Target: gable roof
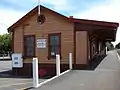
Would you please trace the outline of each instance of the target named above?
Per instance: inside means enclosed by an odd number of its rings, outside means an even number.
[[[98,21],[94,20],[80,19],[73,18],[71,17],[69,18],[57,12],[45,7],[41,5],[41,9],[45,9],[51,11],[49,12],[53,12],[53,13],[62,17],[65,19],[70,20],[74,23],[80,23],[84,24],[97,25],[105,26],[117,28],[119,25],[119,23],[112,22]],[[15,28],[20,25],[21,25],[22,21],[23,22],[31,16],[37,13],[38,11],[38,6],[37,6],[29,12],[15,23],[8,28],[8,32],[11,31],[15,30],[13,29]]]
[[[27,19],[31,16],[37,13],[38,11],[38,6],[37,6],[34,8],[24,16],[12,25],[8,28],[8,32],[10,31],[14,31],[12,30],[18,26]],[[66,19],[70,19],[69,18],[63,15],[52,10],[45,7],[41,5],[41,9],[49,10],[49,11],[54,13],[55,14],[60,16]]]

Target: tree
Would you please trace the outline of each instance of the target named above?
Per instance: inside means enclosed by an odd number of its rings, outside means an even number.
[[[115,48],[120,49],[120,43],[118,43],[115,47]]]
[[[109,50],[113,50],[114,49],[114,45],[110,42],[106,42],[106,46],[108,50],[109,52]]]
[[[0,35],[0,53],[3,53],[1,54],[11,52],[11,38],[10,34],[2,34],[4,35]]]

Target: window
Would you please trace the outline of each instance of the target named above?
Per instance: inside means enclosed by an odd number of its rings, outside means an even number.
[[[54,58],[56,57],[56,54],[61,54],[61,43],[60,38],[61,40],[60,34],[56,33],[58,34],[49,34],[49,57]]]
[[[34,57],[35,55],[35,36],[33,35],[26,35],[24,38],[24,53],[25,57]]]

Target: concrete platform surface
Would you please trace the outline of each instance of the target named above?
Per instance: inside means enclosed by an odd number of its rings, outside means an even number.
[[[112,51],[108,53],[107,57],[104,58],[104,59],[96,69],[97,70],[92,71],[88,71],[74,70],[48,83],[47,83],[40,87],[36,89],[29,89],[32,90],[120,90],[120,62],[116,54],[116,51]]]

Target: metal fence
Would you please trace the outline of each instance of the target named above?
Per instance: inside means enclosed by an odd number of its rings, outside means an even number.
[[[12,54],[12,51],[6,51],[8,52],[3,51],[0,51],[0,59],[6,59],[4,58],[10,59]]]

